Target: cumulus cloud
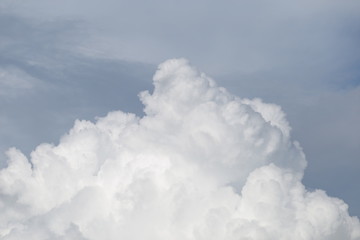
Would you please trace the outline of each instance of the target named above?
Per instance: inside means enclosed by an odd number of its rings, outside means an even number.
[[[94,123],[89,121],[77,121],[69,133],[62,137],[58,145],[41,144],[32,152],[30,160],[15,148],[8,150],[8,166],[0,171],[0,238],[5,240],[20,239],[77,239],[95,240],[100,239],[152,239],[197,240],[242,239],[257,240],[274,239],[317,240],[360,239],[360,224],[358,218],[349,216],[346,205],[342,200],[330,197],[322,190],[308,191],[301,182],[306,164],[305,157],[300,145],[290,139],[290,128],[280,107],[258,100],[241,99],[228,93],[224,88],[218,87],[214,81],[188,64],[185,59],[173,59],[161,64],[154,77],[154,92],[141,92],[140,97],[144,105],[145,116],[141,118],[121,111],[111,112]]]

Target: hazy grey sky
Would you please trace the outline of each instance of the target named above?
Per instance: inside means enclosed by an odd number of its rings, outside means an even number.
[[[350,214],[360,216],[360,194],[358,186],[360,179],[360,43],[360,2],[355,0],[253,1],[118,1],[70,0],[56,1],[34,0],[29,1],[3,0],[0,4],[0,148],[3,153],[9,146],[15,146],[28,153],[41,142],[56,142],[72,125],[76,118],[92,119],[115,109],[142,114],[142,107],[137,97],[140,91],[151,88],[151,79],[157,64],[168,58],[185,57],[232,93],[244,97],[258,97],[282,106],[293,129],[293,139],[299,140],[307,156],[308,164],[304,181],[307,187],[325,189],[330,195],[344,199],[350,206]],[[3,166],[6,158],[1,154]]]

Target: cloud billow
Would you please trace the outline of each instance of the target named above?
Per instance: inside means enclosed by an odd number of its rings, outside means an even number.
[[[41,240],[50,239],[98,240],[102,239],[197,240],[226,239],[271,240],[275,239],[316,240],[360,239],[360,224],[358,218],[349,216],[347,206],[342,200],[330,197],[322,190],[308,191],[301,182],[306,164],[305,157],[299,144],[291,140],[289,124],[279,106],[265,103],[258,99],[241,99],[228,93],[224,88],[218,87],[214,81],[188,64],[185,59],[172,59],[161,64],[154,77],[154,93],[142,92],[140,97],[144,105],[145,116],[141,118],[135,115],[118,111],[112,112],[94,122],[77,120],[70,132],[62,137],[58,145],[42,144],[33,151],[30,160],[14,147],[8,151],[8,166],[0,171],[0,239],[8,240],[17,239]]]

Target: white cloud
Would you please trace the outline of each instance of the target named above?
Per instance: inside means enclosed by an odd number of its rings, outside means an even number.
[[[63,137],[58,145],[42,144],[31,154],[30,162],[19,150],[13,149],[8,151],[9,166],[0,171],[0,238],[5,240],[18,239],[86,239],[90,240],[105,239],[163,239],[186,240],[278,239],[311,240],[360,239],[360,224],[357,218],[349,216],[346,204],[341,200],[327,196],[322,190],[308,192],[301,182],[306,162],[301,148],[289,138],[290,128],[280,108],[274,105],[263,103],[259,100],[243,100],[230,94],[224,89],[217,86],[213,80],[189,66],[185,59],[165,61],[154,76],[154,93],[144,92],[139,95],[145,106],[146,115],[142,118],[118,111],[110,113],[96,122],[77,121],[68,134]]]
[[[72,116],[90,118],[116,108],[137,113],[141,110],[138,104],[118,105],[114,102],[137,102],[128,96],[137,96],[128,88],[147,89],[138,81],[130,80],[126,74],[115,76],[111,74],[104,76],[104,71],[119,73],[119,67],[108,62],[117,59],[157,63],[172,56],[185,56],[191,58],[194,63],[212,75],[232,92],[247,98],[260,97],[268,101],[282,104],[294,130],[292,135],[301,140],[310,164],[304,180],[310,186],[319,186],[333,195],[340,196],[351,204],[350,213],[360,216],[360,196],[353,182],[360,182],[359,141],[357,134],[359,113],[356,104],[346,103],[349,93],[338,89],[358,87],[359,39],[359,1],[325,0],[305,0],[293,2],[284,0],[270,1],[252,1],[246,0],[222,2],[218,1],[119,1],[109,0],[101,1],[85,0],[71,1],[67,0],[55,1],[34,0],[27,2],[16,0],[2,0],[0,4],[3,13],[0,17],[1,64],[12,64],[58,88],[38,94],[17,98],[18,102],[2,101],[1,112],[16,131],[5,130],[10,133],[1,139],[6,147],[16,144],[26,153],[36,144],[43,141],[55,141],[57,135],[70,125]],[[124,86],[105,84],[97,79],[98,75],[103,80],[124,79]],[[51,130],[41,131],[45,122],[54,124]],[[67,125],[55,125],[55,117]],[[63,105],[63,112],[56,109],[58,105]],[[62,79],[69,90],[64,91]],[[79,89],[82,94],[71,94]],[[339,180],[334,181],[333,175],[339,176]],[[105,93],[97,90],[101,86]],[[101,99],[93,103],[90,99]],[[117,92],[118,88],[127,93]],[[22,89],[18,94],[29,90]],[[86,115],[79,113],[86,110]]]

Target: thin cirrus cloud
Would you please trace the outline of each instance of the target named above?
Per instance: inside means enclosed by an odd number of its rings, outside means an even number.
[[[0,94],[4,97],[16,97],[16,95],[21,94],[25,92],[32,91],[35,87],[36,89],[36,85],[41,85],[41,82],[37,79],[28,74],[20,69],[19,69],[12,67],[8,67],[6,68],[0,68]]]
[[[120,111],[112,112],[94,122],[86,121],[77,121],[69,133],[63,136],[58,145],[42,144],[38,146],[29,159],[14,147],[8,151],[8,166],[0,171],[1,210],[0,239],[72,239],[76,240],[117,239],[219,239],[315,239],[319,240],[360,239],[360,224],[358,218],[349,216],[346,205],[342,200],[330,197],[322,190],[307,191],[301,182],[306,164],[305,156],[299,144],[291,139],[289,125],[278,105],[264,103],[259,99],[251,100],[238,98],[217,85],[214,81],[188,64],[185,59],[172,59],[161,64],[154,77],[154,92],[145,91],[139,94],[146,114],[142,117]]]
[[[86,23],[91,34],[79,50],[84,52],[101,53],[109,56],[155,64],[173,56],[186,56],[212,74],[238,73],[245,74],[274,70],[305,72],[309,74],[303,81],[314,82],[326,81],[325,77],[319,78],[320,73],[331,70],[338,71],[348,67],[350,63],[359,58],[358,37],[355,29],[359,28],[358,1],[323,0],[313,1],[308,0],[291,2],[280,0],[270,2],[261,0],[257,1],[228,1],[224,2],[199,0],[178,2],[158,0],[154,2],[138,1],[117,1],[109,0],[101,2],[95,1],[51,1],[37,0],[30,3],[15,4],[22,1],[5,1],[1,4],[6,11],[42,20],[75,19]]]

